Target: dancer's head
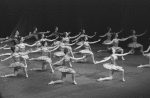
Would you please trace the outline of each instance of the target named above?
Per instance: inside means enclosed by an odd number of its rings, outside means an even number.
[[[136,31],[134,30],[132,30],[134,36],[136,33]]]
[[[85,34],[85,30],[83,28],[82,33]]]
[[[21,43],[24,42],[25,38],[24,40],[24,37],[20,37],[20,41]]]
[[[15,35],[19,35],[19,31],[16,31]]]
[[[56,27],[55,30],[56,33],[58,31],[58,27]]]
[[[118,38],[118,33],[116,33],[115,36],[115,38]]]

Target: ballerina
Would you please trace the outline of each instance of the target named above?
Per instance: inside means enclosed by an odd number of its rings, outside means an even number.
[[[73,84],[75,84],[76,86],[77,83],[75,79],[76,72],[75,71],[73,68],[70,67],[72,67],[71,60],[76,61],[80,60],[85,58],[85,56],[81,57],[82,58],[78,58],[70,57],[69,54],[70,54],[68,50],[68,49],[65,48],[64,51],[65,54],[63,58],[59,61],[56,61],[58,62],[51,64],[54,66],[59,66],[54,69],[62,73],[61,78],[60,80],[52,81],[48,83],[48,85],[51,84],[61,83],[65,82],[66,74],[72,74],[72,78]]]
[[[143,52],[143,45],[142,45],[138,43],[137,42],[137,37],[144,35],[146,32],[142,34],[138,35],[136,35],[136,31],[134,30],[132,30],[133,32],[132,36],[130,36],[132,39],[132,43],[128,44],[128,47],[132,48],[130,49],[134,51],[132,51],[133,53],[131,54],[134,54],[135,50],[135,48],[140,48],[140,52]]]
[[[42,68],[34,68],[30,70],[46,70],[47,64],[51,69],[52,74],[54,71],[51,65],[52,61],[50,56],[51,52],[52,51],[56,50],[58,47],[57,46],[53,47],[49,47],[47,46],[47,42],[45,41],[41,41],[41,43],[42,47],[37,49],[37,50],[31,52],[33,53],[37,52],[41,52],[42,54],[43,55],[36,58],[30,58],[29,60],[39,61],[43,61],[42,66]]]
[[[76,44],[78,45],[82,45],[81,44],[83,41],[84,37],[91,38],[93,38],[97,33],[96,31],[93,36],[88,36],[90,35],[85,34],[85,30],[83,28],[81,35],[74,40],[73,39],[73,43],[75,41],[80,41]],[[78,40],[82,39],[81,40],[81,41]]]
[[[127,53],[121,54],[117,54],[115,50],[116,49],[112,49],[112,55],[108,57],[107,57],[100,61],[96,61],[96,65],[97,64],[108,61],[109,60],[111,60],[111,63],[107,63],[103,64],[104,68],[108,69],[109,71],[109,76],[104,78],[100,78],[96,80],[98,81],[111,80],[113,79],[113,75],[115,71],[118,71],[122,73],[122,81],[124,82],[125,81],[124,76],[124,71],[123,67],[117,65],[116,61],[118,57],[119,56],[123,56],[127,55],[131,53],[131,51],[130,51]]]
[[[72,36],[69,36],[71,32],[65,32],[65,37],[62,38],[64,39],[62,39],[64,43],[69,44],[70,43],[70,39],[73,39],[79,36],[81,33],[77,34],[79,35],[74,36],[70,37]]]
[[[107,51],[109,49],[109,45],[107,43],[111,42],[112,34],[116,34],[115,33],[111,33],[111,28],[107,28],[110,30],[104,35],[100,36],[101,37],[107,37],[107,38],[102,44],[106,45],[107,47]],[[96,52],[101,52],[103,50],[99,50]]]
[[[56,27],[54,32],[51,34],[47,36],[47,38],[50,37],[54,36],[58,37],[58,38],[63,36],[64,34],[65,36],[65,32],[63,33],[58,32],[58,27]]]
[[[87,61],[87,56],[88,58],[89,54],[92,58],[93,63],[95,64],[94,54],[93,53],[89,44],[93,44],[98,42],[102,39],[100,39],[97,41],[91,42],[87,41],[88,39],[86,36],[84,40],[81,44],[81,45],[74,49],[75,50],[80,49],[78,48],[84,47],[84,49],[79,51],[79,53],[84,54],[82,55],[86,56],[86,58],[81,61],[82,62],[86,62]]]
[[[12,37],[10,37],[3,41],[1,41],[1,43],[12,42],[13,42],[13,45],[15,45],[19,43],[19,40],[17,40],[21,37],[20,36],[18,31],[16,31],[14,37],[10,38]]]
[[[124,51],[121,47],[117,46],[119,45],[119,41],[125,41],[130,38],[130,37],[119,39],[118,37],[118,33],[116,33],[115,36],[115,38],[110,42],[106,44],[113,44],[113,46],[109,49],[114,49],[116,53],[117,52],[121,52],[121,54],[125,53],[124,52]],[[122,60],[125,60],[123,56],[122,56]]]
[[[61,60],[61,56],[62,58],[65,54],[64,55],[64,50],[65,48],[68,49],[68,50],[72,56],[73,58],[74,56],[74,54],[73,54],[71,46],[77,43],[77,41],[71,44],[63,43],[63,39],[62,38],[58,39],[61,40],[56,42],[57,43],[53,43],[58,46],[60,51],[54,53],[54,57],[59,57]]]
[[[18,75],[18,71],[19,69],[23,69],[23,70],[27,79],[28,76],[27,71],[27,66],[21,62],[20,57],[21,59],[22,54],[18,53],[19,49],[17,46],[13,46],[12,48],[11,46],[12,53],[8,53],[2,54],[0,56],[3,56],[8,55],[10,56],[0,61],[2,62],[3,61],[9,60],[7,59],[13,58],[14,59],[14,63],[10,64],[9,68],[14,68],[14,74],[12,74],[1,76],[2,77],[16,76]],[[23,54],[27,54],[31,51],[27,51],[26,53]]]
[[[148,52],[150,49],[150,45],[147,50],[142,52],[144,54],[142,55],[148,57],[149,61],[149,64],[141,65],[137,66],[137,68],[141,68],[150,67],[150,53],[145,53]]]

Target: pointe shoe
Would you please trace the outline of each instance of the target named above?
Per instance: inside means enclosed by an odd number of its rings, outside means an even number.
[[[54,84],[54,81],[52,81],[47,84],[49,85]]]
[[[101,78],[100,78],[95,81],[101,82],[99,81],[103,81],[103,79]]]
[[[74,83],[72,84],[77,85],[77,82],[75,81],[72,82]]]
[[[139,68],[143,67],[143,65],[142,65],[138,66],[136,67]]]
[[[122,82],[125,82],[125,79],[123,77]]]
[[[24,76],[27,78],[28,78],[28,75]]]
[[[123,57],[122,60],[125,60]]]

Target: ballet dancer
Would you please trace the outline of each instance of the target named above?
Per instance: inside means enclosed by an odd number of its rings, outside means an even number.
[[[65,48],[64,51],[65,55],[64,56],[61,60],[56,62],[51,65],[56,66],[58,66],[54,69],[62,73],[61,78],[60,80],[53,81],[52,79],[52,81],[48,83],[48,85],[53,84],[61,83],[65,82],[66,76],[68,74],[72,74],[72,78],[73,84],[75,84],[76,86],[77,83],[75,79],[76,72],[75,71],[72,67],[71,60],[77,61],[85,58],[85,56],[81,57],[82,58],[78,58],[70,57],[69,54],[70,54],[68,50],[68,49]]]
[[[84,37],[84,41],[81,43],[82,44],[73,50],[75,50],[80,49],[78,48],[84,47],[84,49],[79,51],[79,53],[84,54],[82,55],[86,56],[86,58],[81,61],[82,62],[87,62],[87,58],[89,56],[93,57],[92,58],[93,63],[95,64],[95,62],[94,55],[90,46],[90,44],[92,44],[96,43],[100,41],[100,38],[98,41],[90,42],[88,41],[88,37]]]
[[[130,37],[119,39],[118,37],[118,33],[116,33],[115,36],[115,38],[109,43],[106,44],[113,44],[113,46],[109,49],[113,49],[117,52],[121,52],[122,55],[124,53],[124,51],[121,47],[117,46],[119,45],[119,41],[125,41],[130,38]],[[122,56],[122,60],[125,60],[123,56]]]
[[[133,53],[131,54],[134,54],[135,50],[135,48],[140,48],[140,52],[143,52],[143,45],[142,45],[138,43],[137,42],[137,37],[144,35],[147,31],[146,32],[142,34],[136,35],[136,31],[134,30],[132,30],[133,34],[129,37],[132,38],[132,43],[130,43],[129,42],[128,47],[130,47]]]
[[[14,62],[15,63],[10,64],[9,68],[14,68],[14,74],[12,74],[1,76],[2,77],[16,76],[18,75],[18,71],[19,69],[23,69],[23,70],[27,79],[28,76],[27,71],[27,66],[21,62],[20,57],[21,59],[22,54],[18,53],[19,49],[19,47],[15,46],[13,46],[11,47],[12,53],[8,53],[2,54],[0,56],[6,56],[6,55],[10,56],[0,61],[2,62],[5,61],[11,58],[13,58]],[[27,52],[23,54],[27,54],[31,51],[26,51]]]
[[[136,67],[139,68],[149,68],[150,66],[150,53],[145,53],[148,52],[150,49],[150,45],[147,50],[142,52],[144,54],[142,55],[148,57],[149,61],[149,64],[142,65],[142,64]]]
[[[131,51],[130,51],[127,53],[121,54],[117,54],[115,50],[116,49],[112,49],[112,55],[108,57],[107,57],[100,61],[96,61],[96,64],[102,63],[107,61],[110,60],[112,61],[109,63],[107,63],[103,64],[103,67],[109,70],[109,76],[104,78],[100,78],[96,80],[98,81],[111,80],[113,79],[113,75],[115,71],[118,71],[122,73],[122,81],[124,82],[125,81],[124,76],[124,71],[123,67],[119,66],[118,66],[116,61],[118,58],[118,56],[123,56],[127,55],[131,53]]]
[[[49,47],[47,46],[47,42],[45,41],[41,41],[41,43],[42,47],[37,49],[37,50],[32,51],[32,53],[39,52],[43,53],[41,54],[43,55],[36,58],[31,58],[28,60],[32,61],[30,60],[35,61],[43,61],[42,66],[42,68],[35,68],[29,70],[46,70],[47,65],[50,67],[52,74],[54,71],[51,65],[52,61],[50,55],[51,55],[51,51],[53,51],[57,49],[58,47],[57,46],[53,47]]]

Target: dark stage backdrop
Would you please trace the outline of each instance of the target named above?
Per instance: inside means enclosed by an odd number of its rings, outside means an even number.
[[[81,29],[85,29],[88,34],[91,35],[95,32],[98,32],[99,35],[104,35],[107,31],[107,27],[111,27],[113,31],[113,32],[117,32],[121,30],[121,29],[125,29],[124,30],[119,36],[120,37],[126,37],[130,35],[131,33],[131,29],[135,29],[137,32],[137,34],[143,33],[145,30],[149,29],[150,25],[150,13],[149,15],[150,9],[150,4],[149,0],[0,0],[0,37],[4,37],[9,36],[14,33],[17,29],[21,34],[23,36],[27,35],[30,31],[32,31],[34,27],[38,27],[38,31],[46,31],[50,30],[52,33],[57,25],[58,26],[60,32],[71,31],[73,36],[74,35],[80,31]],[[139,38],[138,41],[143,44],[148,45],[149,41],[148,39],[150,30],[148,30],[147,34]],[[130,40],[126,42],[124,43],[129,43],[130,41]]]

